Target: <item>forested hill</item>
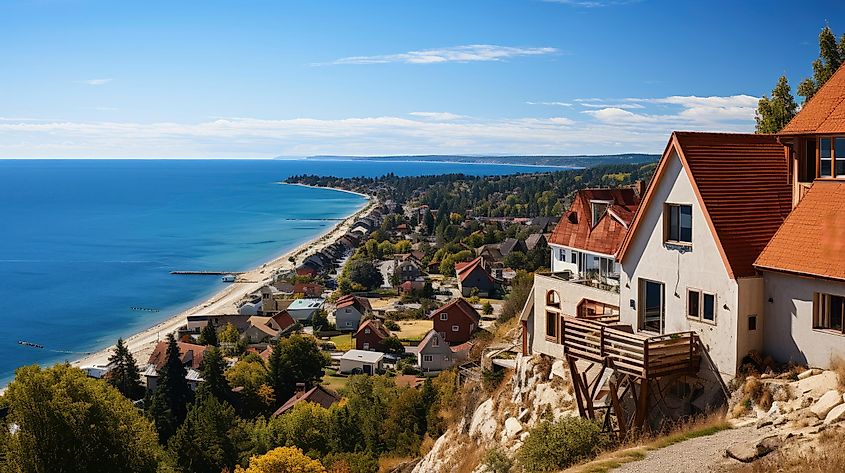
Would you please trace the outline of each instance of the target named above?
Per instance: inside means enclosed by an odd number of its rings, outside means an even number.
[[[589,187],[615,187],[628,185],[638,180],[649,180],[656,166],[655,162],[643,165],[631,164],[597,166],[583,169],[538,173],[495,176],[472,176],[457,174],[401,177],[391,174],[376,178],[363,177],[353,178],[342,178],[310,175],[292,176],[284,182],[345,189],[377,196],[383,200],[393,200],[401,204],[412,202],[418,205],[425,204],[446,214],[456,212],[462,214],[470,208],[475,216],[497,217],[508,216],[529,217],[562,215],[570,201],[571,194],[578,189]]]
[[[660,156],[656,154],[630,153],[610,155],[587,155],[553,156],[546,155],[530,156],[494,156],[472,155],[412,155],[356,157],[352,156],[312,156],[305,159],[376,160],[418,161],[499,164],[574,167],[579,168],[610,164],[642,164],[659,161]]]

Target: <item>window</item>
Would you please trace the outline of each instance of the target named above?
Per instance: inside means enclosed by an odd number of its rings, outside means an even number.
[[[611,202],[603,201],[590,201],[592,216],[592,226],[595,227],[599,221],[605,214]]]
[[[836,177],[845,177],[845,137],[835,137],[834,153],[835,163],[834,168],[834,172]]]
[[[692,319],[715,324],[716,320],[716,296],[696,289],[688,289],[687,294],[687,316]]]
[[[433,337],[432,340],[432,346],[435,347],[439,347],[439,337]]]
[[[749,315],[748,318],[748,331],[755,331],[757,328],[757,318],[756,314],[754,315]]]
[[[819,329],[824,329],[835,330],[839,332],[843,332],[843,317],[845,317],[845,296],[841,296],[821,293],[816,293],[814,296],[814,328]]]
[[[573,264],[577,264],[577,260],[578,252],[574,251],[571,251],[571,258],[570,262]]]
[[[365,342],[363,345],[363,349],[365,350],[369,350],[370,345],[368,344],[370,343]]]
[[[820,138],[819,155],[819,161],[820,165],[819,174],[820,177],[833,177],[832,171],[833,169],[832,165],[833,157],[831,147],[831,138]]]
[[[566,250],[564,249],[559,249],[559,257],[558,259],[565,262],[566,260]]]
[[[365,329],[365,334],[370,334],[371,332],[372,331],[368,328]]]
[[[557,317],[556,313],[550,312],[546,312],[546,337],[557,339],[557,321],[558,317]]]
[[[692,205],[667,204],[667,212],[668,216],[667,220],[666,241],[676,243],[681,243],[692,244]]]
[[[423,355],[423,362],[432,362],[433,360],[433,356],[431,355]]]
[[[440,320],[444,321],[448,320],[448,313],[443,312],[445,313],[440,313]]]
[[[546,305],[555,307],[559,308],[561,301],[559,294],[553,290],[549,290],[546,295]]]
[[[458,332],[460,329],[458,325],[452,325],[452,332]]]

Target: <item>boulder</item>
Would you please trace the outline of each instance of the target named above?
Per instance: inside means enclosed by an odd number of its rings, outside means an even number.
[[[840,404],[829,411],[826,416],[823,423],[826,425],[833,423],[838,422],[845,419],[845,404]]]
[[[565,379],[567,378],[566,364],[563,360],[557,359],[559,360],[555,360],[552,366],[550,374],[550,380],[555,376]]]
[[[783,442],[776,436],[768,436],[755,443],[740,443],[729,447],[726,451],[727,456],[744,463],[750,463],[768,454],[781,446]]]
[[[494,417],[494,404],[492,399],[488,399],[480,404],[473,414],[469,428],[469,435],[473,437],[477,435],[483,439],[488,441],[492,439],[496,432],[497,428],[497,423]]]
[[[806,379],[814,374],[812,369],[807,369],[797,375],[798,380],[802,380]]]
[[[824,419],[833,408],[843,403],[842,395],[835,389],[831,389],[821,396],[810,409],[812,413],[816,415],[820,419]]]
[[[506,419],[504,426],[503,437],[505,439],[509,439],[513,438],[520,433],[523,429],[521,424],[515,417],[510,417]]]

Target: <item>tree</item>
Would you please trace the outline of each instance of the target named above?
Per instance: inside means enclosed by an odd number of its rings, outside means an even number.
[[[533,285],[533,275],[524,271],[519,271],[511,283],[511,291],[502,306],[502,310],[499,316],[499,321],[504,322],[511,319],[516,315],[521,312],[527,300]]]
[[[164,444],[173,435],[184,420],[187,414],[187,406],[193,395],[186,379],[187,372],[181,361],[179,348],[173,335],[169,334],[167,338],[168,345],[165,357],[165,363],[158,371],[158,380],[157,387],[153,395],[150,410],[151,416],[155,422],[160,441]]]
[[[203,345],[218,346],[218,339],[216,330],[209,322],[203,328],[200,333],[199,340],[198,339],[199,344]]]
[[[241,427],[231,405],[212,396],[200,394],[196,403],[191,405],[184,423],[180,426],[175,434],[168,442],[168,450],[178,467],[185,472],[218,472],[225,469],[229,471],[236,466],[239,457],[238,440],[243,439],[246,434]]]
[[[134,357],[125,344],[121,337],[117,342],[114,352],[108,359],[109,363],[112,367],[106,375],[106,381],[128,398],[134,400],[143,396],[144,388],[141,383],[139,370]]]
[[[230,355],[235,355],[243,351],[242,339],[240,334],[236,327],[232,323],[227,323],[225,327],[220,332],[218,337],[219,343],[225,354]]]
[[[236,404],[242,416],[251,417],[265,413],[276,403],[272,388],[268,384],[268,375],[266,367],[260,359],[255,360],[245,357],[226,371],[226,378],[231,386],[240,387],[239,400]]]
[[[778,133],[794,117],[797,112],[797,105],[791,93],[791,89],[785,76],[781,76],[771,94],[771,97],[763,96],[758,103],[758,108],[755,115],[756,125],[756,133]]]
[[[528,260],[526,256],[523,252],[519,251],[512,251],[504,258],[503,263],[505,267],[509,267],[513,269],[527,269],[526,267],[528,264]]]
[[[293,447],[279,447],[263,455],[252,457],[249,462],[249,466],[246,470],[239,466],[236,467],[235,473],[325,473],[325,469],[319,461],[310,458],[303,453],[300,449]]]
[[[383,340],[382,345],[386,353],[400,355],[405,353],[405,347],[398,338],[394,336],[390,336]]]
[[[200,368],[202,374],[203,382],[198,389],[203,394],[209,394],[222,401],[228,401],[231,397],[231,388],[225,375],[226,363],[219,349],[215,347],[208,348],[203,357]]]
[[[491,315],[493,312],[493,308],[490,302],[489,301],[485,301],[482,305],[482,313],[485,315]]]
[[[120,471],[133,472],[155,472],[162,453],[152,424],[138,412],[127,398],[107,383],[87,377],[83,371],[65,364],[45,369],[35,366],[20,367],[2,399],[9,408],[7,422],[18,426],[17,432],[7,438],[6,460],[0,463],[0,470],[27,473],[53,472],[60,473],[82,471],[95,473]],[[4,421],[2,429],[8,432],[8,426]]]
[[[812,63],[813,71],[813,77],[806,79],[799,84],[797,93],[804,98],[805,103],[819,90],[836,71],[845,60],[845,33],[840,39],[838,45],[834,35],[829,27],[825,26],[819,34],[819,48],[820,52],[819,57]]]
[[[345,270],[348,278],[353,284],[357,284],[367,290],[375,289],[381,286],[384,282],[382,274],[370,260],[356,260],[350,262],[346,265]]]
[[[311,386],[323,377],[323,368],[329,364],[326,355],[320,351],[315,339],[295,334],[288,338],[277,341],[270,356],[269,363],[269,383],[273,388],[277,403],[284,402],[292,396],[298,383],[303,383],[307,386]]]

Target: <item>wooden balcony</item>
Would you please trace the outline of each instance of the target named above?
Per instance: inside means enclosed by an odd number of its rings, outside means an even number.
[[[564,316],[561,322],[561,342],[564,348],[564,354],[570,357],[595,363],[610,364],[621,373],[644,379],[650,379],[673,374],[698,372],[700,358],[698,335],[693,332],[682,332],[652,336],[630,333],[604,321]]]

